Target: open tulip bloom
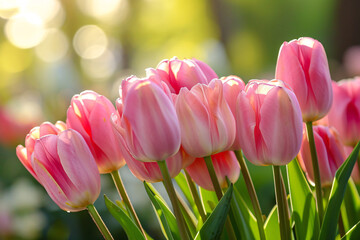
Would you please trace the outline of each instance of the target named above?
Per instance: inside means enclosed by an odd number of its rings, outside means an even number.
[[[128,239],[144,240],[152,238],[143,228],[127,194],[117,169],[126,165],[137,179],[144,183],[144,188],[135,191],[145,191],[153,206],[165,239],[230,239],[287,239],[360,239],[360,197],[357,189],[359,181],[359,165],[355,165],[359,155],[359,146],[360,113],[358,77],[337,83],[331,81],[325,50],[319,41],[309,38],[301,38],[283,44],[279,53],[274,80],[251,80],[247,84],[239,77],[232,75],[220,78],[207,64],[196,59],[181,60],[176,57],[161,61],[156,68],[147,68],[145,79],[132,76],[122,81],[117,101],[111,100],[93,91],[87,90],[73,97],[67,112],[66,124],[60,121],[55,124],[46,122],[32,129],[25,139],[25,146],[19,145],[16,150],[19,160],[29,172],[44,188],[52,200],[64,211],[75,212],[87,209],[105,239],[114,239],[93,205],[101,191],[100,174],[110,173],[121,198],[116,204],[105,195],[104,200],[108,210],[126,232]],[[276,205],[268,215],[263,214],[247,164],[257,165],[253,171],[265,165],[271,165],[273,169],[276,201]],[[172,209],[151,183],[163,181]],[[240,175],[244,180],[248,192],[244,191],[239,183]],[[321,123],[326,126],[312,124],[323,117]],[[251,199],[252,208],[248,207],[245,199]]]

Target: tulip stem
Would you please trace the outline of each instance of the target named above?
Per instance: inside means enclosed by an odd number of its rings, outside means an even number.
[[[211,156],[205,156],[204,159],[214,188],[219,202],[222,197],[223,196],[221,188],[218,180],[216,174],[212,161]],[[236,238],[233,227],[228,217],[226,220],[225,226],[228,234],[229,239],[236,239]]]
[[[234,151],[240,165],[240,167],[246,186],[252,203],[257,221],[257,223],[259,231],[260,239],[266,239],[264,230],[264,226],[262,214],[260,206],[256,192],[248,169],[245,161],[242,154],[241,150],[236,150]]]
[[[92,204],[91,204],[87,206],[88,211],[93,220],[97,226],[102,235],[103,235],[104,239],[108,240],[112,240],[114,239],[106,226],[103,221],[101,217],[97,211],[94,205]]]
[[[221,199],[223,195],[222,192],[219,182],[216,175],[214,167],[212,161],[211,156],[206,156],[208,157],[204,157],[205,162],[211,179],[212,183],[218,199],[219,200]]]
[[[144,229],[143,229],[136,213],[132,205],[124,186],[120,175],[118,171],[119,170],[116,170],[110,173],[114,182],[118,192],[120,196],[124,202],[128,212],[135,223],[142,233],[146,240],[146,235]]]
[[[312,122],[306,122],[307,136],[309,143],[312,161],[313,170],[314,174],[315,187],[316,195],[316,200],[318,211],[320,223],[320,227],[321,226],[323,218],[323,205],[321,187],[320,173],[317,154],[316,149],[314,137],[313,133],[313,129]]]
[[[289,214],[289,210],[285,189],[283,179],[281,173],[280,166],[276,166],[274,165],[273,167],[274,181],[275,186],[276,200],[278,208],[278,216],[280,228],[281,240],[291,240],[291,232]]]
[[[174,187],[169,174],[167,164],[166,166],[166,161],[157,161],[159,167],[161,171],[163,178],[163,183],[168,194],[174,210],[174,212],[179,230],[182,239],[186,240],[189,239],[186,228],[186,224],[184,219],[179,205],[179,201],[176,195]]]
[[[195,185],[187,171],[184,169],[185,174],[188,185],[192,196],[194,200],[196,206],[198,210],[203,222],[205,222],[207,218],[207,217],[202,204],[199,196]]]

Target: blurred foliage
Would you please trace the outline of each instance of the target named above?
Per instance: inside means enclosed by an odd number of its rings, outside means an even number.
[[[28,179],[35,188],[41,189],[41,197],[46,203],[34,210],[43,214],[46,220],[42,230],[32,239],[99,239],[100,235],[86,212],[69,214],[58,209],[17,159],[15,153],[15,145],[24,143],[24,137],[31,127],[35,126],[46,120],[50,121],[65,120],[67,108],[73,95],[87,89],[92,89],[114,101],[118,94],[118,87],[121,79],[134,74],[140,77],[145,75],[144,68],[155,67],[163,59],[175,56],[182,58],[196,58],[209,64],[221,76],[235,74],[247,81],[252,78],[273,78],[278,51],[282,42],[303,36],[313,37],[322,42],[328,54],[331,64],[336,61],[332,59],[335,53],[334,28],[336,22],[335,7],[337,3],[333,0],[294,0],[290,1],[282,0],[144,0],[51,0],[34,0],[22,1],[0,0],[0,26],[4,30],[0,38],[0,196],[13,189],[17,179],[22,178]],[[273,189],[271,168],[265,167],[258,167],[249,165],[264,213],[268,214],[275,201]],[[159,229],[148,201],[142,204],[138,203],[134,205],[148,231],[159,240]],[[120,235],[124,232],[104,209],[103,200],[99,199],[96,203],[114,235]],[[113,191],[113,186],[104,186],[103,192]],[[7,238],[24,238],[12,232]],[[129,182],[137,180],[128,174]],[[12,219],[18,218],[18,213],[13,213]],[[129,193],[135,190],[127,185]],[[135,196],[146,193],[131,193]]]

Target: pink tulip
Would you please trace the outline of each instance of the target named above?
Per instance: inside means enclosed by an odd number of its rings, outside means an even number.
[[[135,77],[130,77],[122,82],[121,97],[117,102],[118,113],[121,120],[115,123],[119,131],[125,139],[128,149],[135,159],[146,162],[161,161],[176,154],[180,147],[181,139],[179,123],[171,97],[170,92],[166,92],[158,85],[146,79],[139,79]]]
[[[360,174],[359,163],[358,165],[359,161],[360,160],[357,160],[354,166],[351,176],[353,180],[356,184],[359,184],[360,182]],[[345,159],[347,159],[352,152],[353,151],[353,147],[345,146],[344,147]]]
[[[240,167],[235,155],[233,151],[224,151],[226,152],[219,153],[211,156],[217,178],[222,189],[223,188],[227,187],[226,177],[233,183],[237,182],[240,172]],[[214,187],[211,181],[209,173],[207,169],[206,164],[203,158],[197,158],[190,166],[185,169],[189,174],[195,183],[207,190],[214,191]]]
[[[257,165],[284,165],[290,162],[297,154],[301,146],[302,132],[302,126],[301,111],[297,100],[294,93],[284,85],[283,81],[277,80],[268,81],[262,80],[252,80],[247,85],[244,91],[240,92],[237,102],[237,107],[240,111],[237,112],[237,123],[239,142],[244,154],[248,160]]]
[[[223,84],[221,80],[213,79],[208,85],[198,84],[189,90],[186,88],[182,88],[176,100],[176,110],[179,118],[182,135],[181,134],[182,145],[186,152],[190,155],[198,158],[212,155],[229,149],[232,145],[234,141],[236,128],[235,127],[235,121],[230,109],[223,95]]]
[[[330,186],[337,170],[341,165],[344,161],[345,158],[343,146],[339,139],[336,131],[334,128],[330,128],[326,126],[317,125],[313,127],[314,133],[315,144],[317,152],[319,164],[321,185],[324,186]],[[304,127],[304,131],[301,149],[298,158],[299,162],[307,177],[310,183],[314,185],[314,177],[311,156],[309,145],[307,138],[306,132]]]
[[[35,142],[38,139],[44,136],[49,135],[57,135],[61,132],[65,130],[66,130],[66,126],[65,122],[57,121],[54,126],[53,124],[49,122],[45,122],[41,124],[41,125],[30,130],[29,134],[26,135],[25,142],[25,147],[21,145],[18,145],[16,149],[16,153],[18,157],[21,162],[30,173],[38,180],[38,179],[35,173],[31,164],[31,156],[34,150]]]
[[[116,112],[115,108],[111,102],[107,98],[92,91],[85,91],[77,95],[72,98],[70,107],[68,108],[67,115],[67,126],[79,132],[83,137],[87,143],[96,161],[100,173],[109,173],[119,169],[126,164],[119,148],[120,142],[120,137],[112,127],[111,118],[111,114]]]
[[[329,125],[336,128],[343,143],[346,145],[354,147],[360,139],[360,76],[352,79],[343,80],[337,83],[333,81],[333,89],[334,99],[332,107],[330,111],[327,116],[328,121]]]
[[[156,69],[147,69],[147,77],[152,78],[155,76],[166,83],[169,87],[172,93],[178,94],[181,88],[185,87],[189,89],[198,83],[208,84],[213,78],[218,78],[215,72],[206,64],[196,59],[188,59],[180,60],[176,57],[169,60],[164,60],[159,63]]]
[[[237,112],[236,101],[239,94],[245,88],[245,84],[242,80],[242,79],[236,76],[227,76],[229,77],[224,77],[220,79],[223,81],[223,86],[224,96],[226,100],[227,104],[228,104],[235,119],[236,119]],[[239,150],[240,148],[239,136],[240,135],[236,134],[234,142],[231,148],[229,149],[234,150]],[[236,130],[237,133],[240,130]],[[241,111],[240,108],[239,111]]]
[[[36,141],[32,158],[32,165],[38,180],[44,187],[51,198],[62,210],[74,212],[84,210],[89,204],[93,204],[98,197],[100,192],[100,175],[93,156],[85,141],[79,133],[74,130],[70,129],[62,132],[57,135],[49,135],[42,137]]]
[[[280,49],[276,69],[276,73],[275,77],[287,83],[293,90],[299,102],[302,112],[303,122],[315,121],[325,116],[330,109],[332,102],[332,94],[331,79],[326,54],[324,49],[320,42],[311,38],[304,37],[297,40],[293,40],[289,42],[284,42]]]

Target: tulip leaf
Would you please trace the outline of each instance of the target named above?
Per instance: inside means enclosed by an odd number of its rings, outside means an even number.
[[[106,206],[107,208],[114,218],[118,221],[125,231],[127,235],[129,240],[145,240],[145,238],[142,233],[136,225],[126,213],[124,210],[115,204],[105,195],[104,197]]]
[[[345,230],[346,231],[350,230],[358,221],[360,218],[360,197],[355,184],[354,183],[352,179],[350,179],[348,183],[348,186],[345,192],[344,201],[341,207],[341,215],[342,217]]]
[[[341,239],[341,240],[345,240],[360,239],[360,221],[350,229]]]
[[[336,235],[337,224],[340,212],[341,204],[345,194],[346,187],[359,153],[360,146],[360,142],[359,142],[345,162],[340,166],[335,175],[331,189],[329,200],[327,207],[325,211],[324,219],[322,227],[321,227],[319,239],[321,240],[330,239],[334,239]]]
[[[236,187],[234,187],[234,191],[231,203],[231,210],[233,213],[234,219],[235,217],[236,226],[239,230],[240,234],[240,237],[236,236],[240,239],[259,239],[258,228],[256,220],[251,211],[247,206],[244,200]]]
[[[189,232],[192,238],[194,238],[197,232],[196,230],[195,223],[197,221],[196,218],[193,213],[187,205],[183,199],[178,192],[176,192],[180,205],[180,207],[181,211],[189,230]]]
[[[189,187],[185,176],[181,171],[179,175],[174,178],[176,182],[180,188],[184,195],[186,199],[189,203],[196,217],[199,218],[199,213],[193,198]]]
[[[288,178],[290,197],[290,201],[293,209],[292,216],[293,221],[295,221],[295,227],[296,237],[299,239],[317,239],[320,229],[319,220],[316,209],[316,203],[310,188],[304,175],[298,163],[296,158],[287,165]]]
[[[277,205],[275,205],[269,214],[264,224],[264,227],[266,239],[279,239],[281,238],[279,225],[278,218]]]
[[[209,214],[212,212],[216,205],[217,205],[218,201],[216,194],[214,191],[209,191],[200,187],[200,193],[201,199],[203,203],[206,213]]]
[[[233,185],[231,185],[227,190],[223,197],[221,199],[218,204],[213,211],[209,216],[200,230],[197,234],[195,238],[195,240],[219,239],[223,229],[230,208],[230,204],[232,196],[233,190]]]
[[[150,183],[144,182],[144,185],[147,193],[152,203],[154,208],[163,232],[163,233],[167,239],[174,240],[179,240],[180,238],[180,234],[177,225],[176,219],[175,217],[168,207],[165,202],[160,195]]]

